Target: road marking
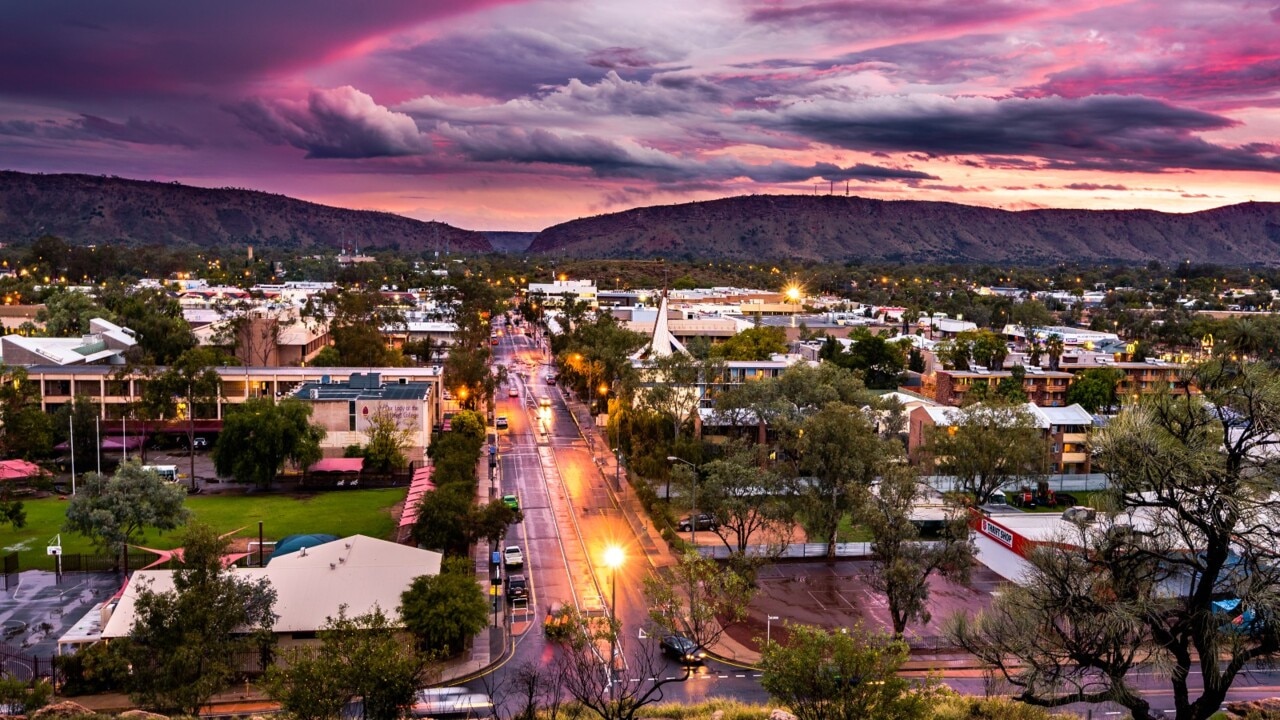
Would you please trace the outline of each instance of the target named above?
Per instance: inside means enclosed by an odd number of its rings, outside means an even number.
[[[739,678],[743,678],[747,676],[744,674],[735,674],[736,675],[733,677]]]

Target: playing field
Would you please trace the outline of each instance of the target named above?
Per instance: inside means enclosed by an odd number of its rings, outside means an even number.
[[[264,534],[268,541],[299,533],[328,533],[341,537],[357,534],[386,539],[390,537],[393,527],[392,507],[404,499],[404,488],[352,490],[303,495],[287,494],[232,494],[191,496],[186,501],[195,518],[222,532],[238,531],[237,536],[257,536],[259,520],[264,523]],[[62,531],[67,501],[55,497],[26,501],[27,525],[18,531],[7,525],[0,526],[0,554],[18,551],[20,569],[53,569],[53,559],[46,554],[46,548],[54,537],[60,534],[63,553],[96,553],[87,538]],[[160,549],[167,549],[179,545],[180,531],[163,534],[149,531],[139,544]]]

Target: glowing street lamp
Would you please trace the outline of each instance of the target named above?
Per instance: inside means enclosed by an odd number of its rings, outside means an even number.
[[[801,296],[801,292],[799,287],[794,285],[789,285],[784,291],[787,298],[794,303],[798,303]]]
[[[611,569],[611,594],[610,609],[611,617],[614,623],[610,635],[610,663],[609,668],[610,700],[615,699],[614,680],[613,676],[616,666],[616,648],[617,636],[620,629],[620,623],[617,618],[616,587],[616,577],[618,569],[625,563],[625,552],[620,546],[612,545],[605,549],[603,557],[604,565]]]

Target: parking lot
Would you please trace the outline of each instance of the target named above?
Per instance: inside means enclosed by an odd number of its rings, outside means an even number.
[[[752,647],[769,632],[774,640],[786,640],[785,623],[808,624],[831,628],[847,628],[858,624],[891,632],[892,627],[883,595],[871,588],[868,579],[873,565],[867,560],[847,560],[830,564],[822,562],[799,562],[777,563],[761,569],[758,578],[758,590],[749,608],[747,620],[727,629],[727,633],[740,643]],[[969,586],[960,585],[936,576],[930,578],[930,600],[928,605],[932,618],[928,623],[909,626],[906,635],[914,648],[932,649],[941,645],[942,629],[949,617],[959,611],[976,612],[989,606],[994,592],[1007,581],[980,564],[973,569]],[[767,622],[768,615],[779,619]]]

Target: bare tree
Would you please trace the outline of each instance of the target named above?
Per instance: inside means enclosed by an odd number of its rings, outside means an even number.
[[[633,720],[644,707],[661,702],[664,698],[664,688],[673,683],[686,681],[692,672],[687,668],[680,676],[666,675],[665,662],[656,642],[640,642],[627,657],[627,678],[610,668],[606,653],[610,641],[621,646],[620,623],[614,619],[590,618],[576,624],[557,661],[555,669],[563,684],[564,691],[577,703],[598,715],[601,720]]]
[[[647,577],[643,585],[650,612],[650,619],[667,632],[685,635],[703,649],[713,646],[724,634],[726,627],[741,621],[744,617],[753,592],[751,585],[731,567],[703,557],[696,550],[689,550],[677,558],[677,562],[666,570],[665,577]]]

